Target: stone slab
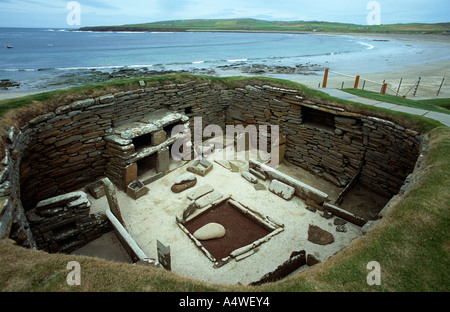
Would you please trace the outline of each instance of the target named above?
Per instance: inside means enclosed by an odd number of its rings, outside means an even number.
[[[172,192],[176,193],[180,193],[195,186],[197,182],[197,180],[194,176],[194,180],[185,182],[180,184],[173,184],[171,188]]]
[[[273,193],[277,195],[286,200],[290,200],[294,197],[295,191],[293,187],[274,179],[270,184],[269,186],[269,190]]]
[[[171,261],[170,246],[168,243],[161,239],[157,239],[157,247],[158,261],[165,269],[170,271],[171,269]]]
[[[334,236],[330,233],[328,231],[324,230],[317,226],[309,224],[308,235],[308,241],[320,245],[326,245],[330,244],[334,242]]]
[[[271,178],[276,179],[291,186],[295,188],[295,195],[305,200],[309,199],[314,202],[319,206],[323,206],[322,205],[328,197],[329,195],[315,188],[293,178],[285,174],[271,168],[259,162],[254,160],[249,160],[250,166],[254,166],[259,167]]]
[[[324,203],[323,208],[337,216],[347,221],[359,226],[363,226],[367,221],[364,219],[351,213],[336,206],[328,203]]]
[[[105,196],[105,192],[103,183],[100,181],[96,181],[98,182],[94,182],[86,186],[85,190],[93,197],[96,199],[98,199],[104,196]]]
[[[188,182],[194,181],[196,178],[194,174],[190,173],[186,173],[182,175],[177,177],[174,181],[174,184],[182,184]]]
[[[245,171],[243,171],[242,173],[241,171],[241,176],[249,182],[254,184],[258,183],[258,181],[256,177],[250,173]]]
[[[214,189],[211,185],[207,184],[196,188],[196,189],[191,192],[192,193],[187,194],[187,197],[191,200],[196,200],[201,197],[205,195],[214,191]]]
[[[197,208],[201,209],[218,200],[222,198],[224,196],[218,191],[216,190],[212,192],[207,194],[208,195],[203,196],[196,200],[196,204]]]

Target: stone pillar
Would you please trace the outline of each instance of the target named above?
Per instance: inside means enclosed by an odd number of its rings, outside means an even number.
[[[158,173],[162,172],[163,173],[167,172],[169,170],[170,158],[170,152],[169,147],[166,147],[157,152],[156,161],[156,172]]]
[[[161,144],[166,140],[167,136],[166,132],[164,130],[160,130],[152,134],[151,135],[151,144],[152,146],[156,146]]]
[[[163,240],[158,239],[157,242],[157,247],[158,261],[165,269],[170,271],[171,269],[171,260],[170,249],[170,245]]]
[[[108,202],[110,209],[113,214],[125,228],[125,224],[122,218],[119,205],[114,186],[111,181],[107,178],[103,178],[102,181],[105,187],[105,192]]]
[[[133,163],[125,168],[123,186],[124,189],[126,190],[129,184],[137,180],[137,172],[138,168],[136,163]]]

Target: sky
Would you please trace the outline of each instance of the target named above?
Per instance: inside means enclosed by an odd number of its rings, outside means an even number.
[[[72,5],[74,1],[54,0],[0,0],[0,27],[39,27],[62,28],[77,28],[85,26],[100,26],[134,24],[168,20],[190,19],[237,18],[254,18],[268,20],[279,20],[283,21],[292,20],[341,22],[365,25],[369,23],[368,16],[375,13],[379,17],[378,21],[382,24],[408,23],[415,22],[427,23],[450,22],[450,0],[380,0],[376,1],[368,0],[218,0],[123,0],[78,0],[79,8]],[[379,6],[368,5],[373,2]]]

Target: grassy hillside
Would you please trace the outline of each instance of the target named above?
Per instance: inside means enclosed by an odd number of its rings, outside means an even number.
[[[372,26],[341,23],[314,21],[269,21],[254,19],[192,19],[190,20],[183,20],[163,21],[148,23],[117,26],[108,26],[86,27],[81,28],[80,30],[91,31],[247,31],[308,32],[312,31],[317,32],[333,32],[356,33],[386,33],[417,34],[425,33],[432,34],[441,34],[447,31],[450,32],[450,23],[423,24],[417,23],[404,24],[376,25]]]

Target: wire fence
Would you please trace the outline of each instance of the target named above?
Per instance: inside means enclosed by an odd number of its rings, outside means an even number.
[[[328,87],[344,89],[345,88],[355,88],[387,94],[405,97],[413,97],[417,96],[430,97],[449,96],[447,89],[445,77],[441,78],[435,77],[418,77],[414,79],[404,79],[404,78],[384,80],[383,82],[371,80],[357,75],[350,75],[325,69],[324,77],[322,87]]]

